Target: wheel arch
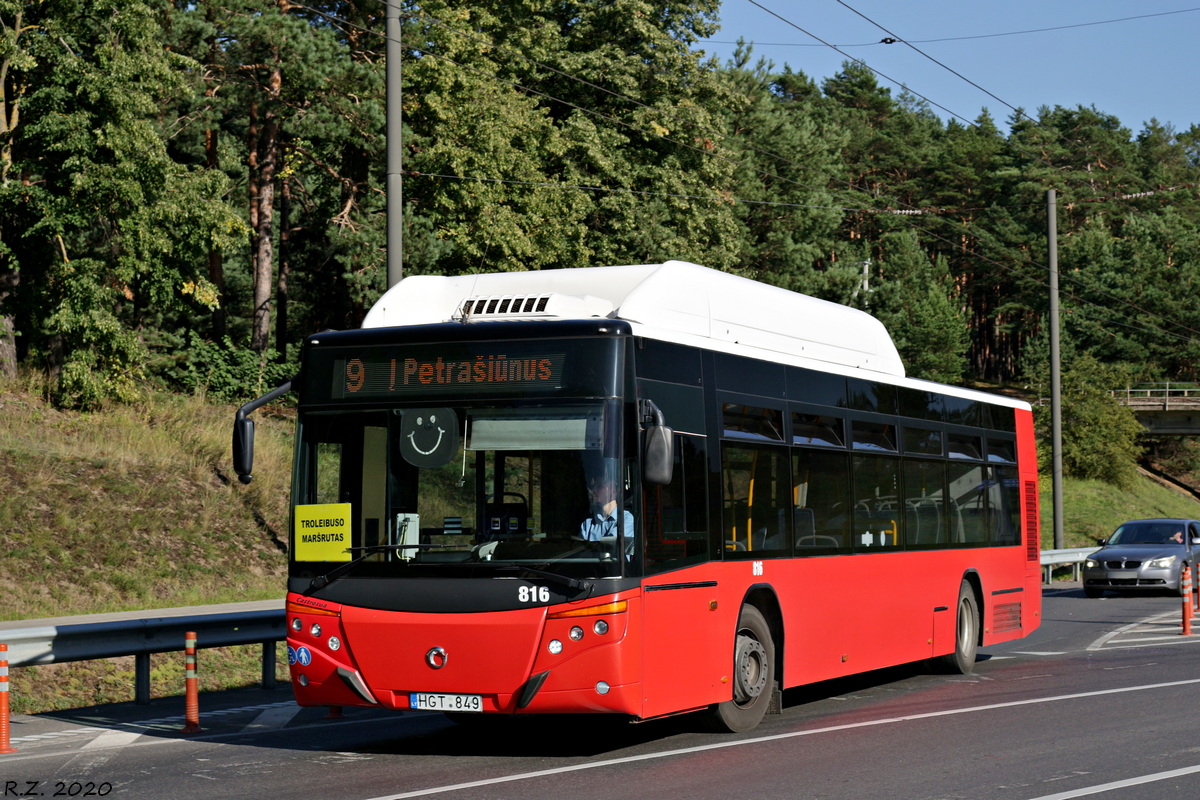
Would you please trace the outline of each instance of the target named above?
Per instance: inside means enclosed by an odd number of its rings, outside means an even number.
[[[742,605],[751,605],[758,609],[768,624],[774,644],[775,654],[775,676],[781,690],[786,686],[784,671],[784,651],[785,629],[782,610],[777,593],[772,585],[767,583],[761,583],[750,586],[742,599]]]

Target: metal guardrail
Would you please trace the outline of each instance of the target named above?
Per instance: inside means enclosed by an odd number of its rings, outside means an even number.
[[[265,689],[275,686],[276,643],[287,637],[282,600],[264,603],[248,603],[59,618],[55,619],[0,622],[0,642],[7,644],[9,665],[17,667],[134,655],[135,659],[135,700],[142,704],[150,702],[150,654],[183,650],[186,632],[196,632],[198,648],[262,644],[262,683]]]
[[[1100,549],[1099,545],[1083,548],[1052,550],[1045,550],[1041,552],[1040,562],[1043,570],[1043,584],[1050,583],[1051,572],[1055,566],[1069,564],[1073,565],[1073,580],[1080,580],[1079,565],[1091,554]]]

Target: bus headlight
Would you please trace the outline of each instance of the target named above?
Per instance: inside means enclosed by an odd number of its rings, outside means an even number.
[[[573,641],[577,642],[583,639],[584,633],[583,629],[578,626],[573,626],[569,632],[569,638]]]
[[[563,644],[560,640],[554,639],[549,642],[548,647],[549,652],[554,655],[557,655],[561,653],[563,649]]]

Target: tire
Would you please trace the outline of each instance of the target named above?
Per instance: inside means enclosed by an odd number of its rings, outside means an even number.
[[[715,729],[728,732],[743,732],[755,728],[766,714],[776,690],[775,647],[769,625],[759,610],[752,605],[743,605],[739,619],[733,657],[733,699],[712,705],[709,710],[710,721]]]
[[[956,609],[955,648],[953,653],[941,657],[941,663],[947,671],[956,674],[970,674],[974,668],[980,628],[980,618],[975,594],[969,582],[964,580],[960,587]]]

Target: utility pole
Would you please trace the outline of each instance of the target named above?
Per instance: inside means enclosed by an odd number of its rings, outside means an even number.
[[[1052,481],[1054,549],[1064,549],[1062,481],[1061,388],[1061,373],[1059,324],[1056,191],[1050,188],[1047,192],[1047,215],[1050,303],[1049,307],[1052,437]]]
[[[400,5],[400,0],[386,0],[386,22],[385,26],[386,42],[386,146],[387,246],[387,284],[389,288],[399,282],[403,276],[402,243],[403,216],[402,169],[402,79],[401,63],[402,55]]]

